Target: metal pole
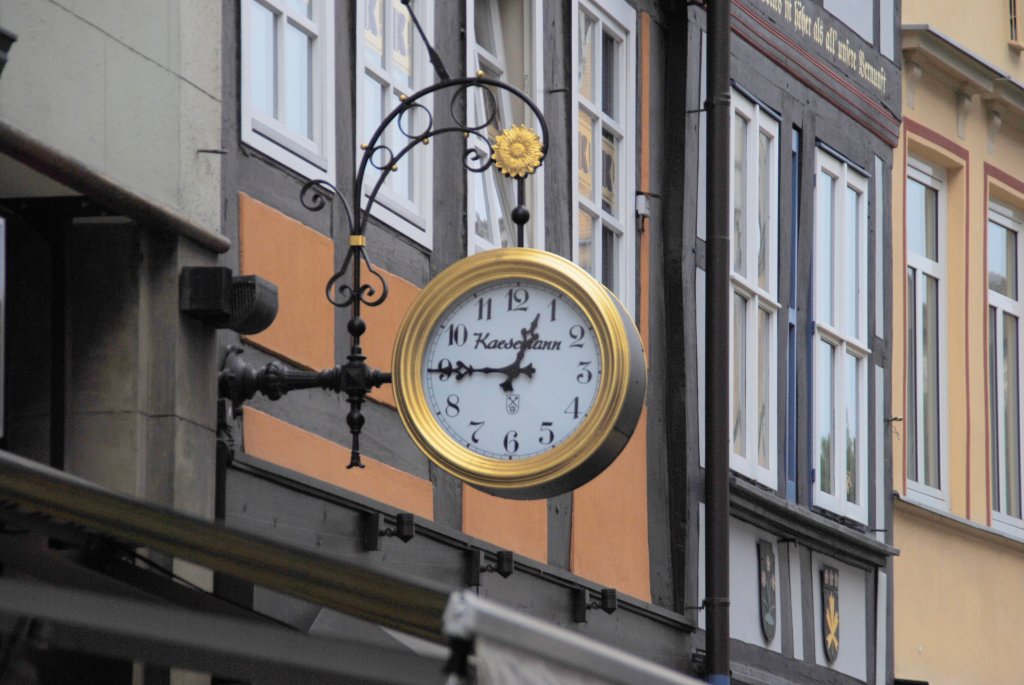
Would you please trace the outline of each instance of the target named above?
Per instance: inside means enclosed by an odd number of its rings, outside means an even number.
[[[706,263],[707,274],[706,319],[705,429],[706,443],[705,495],[706,517],[705,543],[706,615],[706,681],[715,685],[730,685],[729,624],[729,387],[730,331],[728,314],[730,293],[729,175],[730,167],[730,4],[729,0],[707,0],[707,100],[705,104],[708,122],[706,205],[707,226]]]

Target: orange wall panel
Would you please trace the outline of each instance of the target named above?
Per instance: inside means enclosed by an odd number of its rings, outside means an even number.
[[[367,331],[361,340],[364,353],[370,366],[385,371],[391,371],[394,343],[400,324],[420,291],[415,285],[397,276],[375,266],[388,284],[388,298],[378,307],[362,307],[362,316],[367,324]],[[389,383],[379,388],[375,388],[369,396],[374,401],[395,408],[393,392]],[[369,282],[373,283],[372,276]]]
[[[351,452],[341,445],[250,407],[244,407],[244,449],[247,454],[379,501],[429,520],[433,520],[433,485],[428,481],[389,466],[363,454],[362,461],[366,467],[362,469],[347,469]]]
[[[242,274],[256,274],[273,282],[278,286],[279,308],[275,322],[263,332],[246,338],[250,342],[301,366],[318,370],[335,366],[334,347],[335,309],[325,298],[325,286],[334,271],[334,247],[331,239],[241,192],[239,198],[239,238],[240,266]]]
[[[645,601],[650,601],[650,572],[647,510],[646,407],[641,413],[636,430],[623,452],[609,468],[594,480],[575,491],[572,510],[571,571],[583,577]]]
[[[547,564],[548,557],[547,500],[536,500],[522,501],[505,499],[487,494],[468,486],[463,486],[463,531],[467,534],[487,541],[500,547]]]

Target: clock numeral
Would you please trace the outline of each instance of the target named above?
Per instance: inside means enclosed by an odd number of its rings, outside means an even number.
[[[439,361],[436,369],[428,369],[428,371],[434,371],[438,372],[438,381],[446,381],[451,377],[454,371],[454,367],[451,361],[446,358],[439,359]]]
[[[571,348],[583,348],[583,344],[582,342],[585,336],[585,330],[582,326],[577,324],[572,326],[569,330],[569,334],[573,341],[569,346]]]
[[[444,412],[445,410],[446,415],[453,418],[459,415],[460,411],[459,401],[461,400],[457,394],[452,394],[447,397],[447,402]]]
[[[555,435],[551,428],[554,422],[546,421],[541,423],[541,435],[538,440],[541,445],[549,445],[553,443]]]
[[[571,415],[573,419],[578,419],[580,414],[579,403],[579,397],[577,396],[569,403],[563,413]]]
[[[588,384],[593,378],[593,374],[589,367],[592,362],[590,361],[581,361],[577,363],[581,370],[578,374],[576,378],[577,381],[582,384]]]
[[[470,427],[475,427],[471,434],[471,439],[474,444],[479,443],[478,433],[481,430],[485,423],[484,421],[470,421],[469,424]]]
[[[550,321],[555,323],[556,319],[556,309],[557,299],[553,298],[550,303],[549,308],[550,306]]]
[[[511,430],[506,433],[503,443],[506,453],[511,455],[516,453],[520,446],[517,439],[518,435],[517,431]]]
[[[492,320],[492,299],[490,298],[478,300],[478,321],[483,320]]]
[[[448,345],[464,346],[468,339],[468,331],[465,325],[461,324],[452,324],[448,326]]]
[[[523,288],[510,288],[507,292],[507,311],[527,311],[526,303],[529,301],[529,292]]]

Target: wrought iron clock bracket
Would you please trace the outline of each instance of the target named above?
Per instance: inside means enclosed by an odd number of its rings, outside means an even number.
[[[347,364],[320,371],[309,371],[292,369],[277,361],[271,361],[261,368],[254,367],[242,359],[243,348],[239,346],[230,346],[218,377],[219,391],[220,396],[230,399],[235,408],[260,393],[272,400],[279,399],[290,391],[300,389],[319,388],[347,395],[350,408],[346,418],[352,437],[351,459],[347,468],[362,467],[359,438],[365,420],[361,408],[366,396],[372,389],[391,382],[391,374],[368,367],[362,354],[349,354]]]
[[[524,227],[531,217],[525,202],[525,179],[541,165],[547,148],[547,126],[541,110],[525,93],[510,85],[483,75],[451,79],[416,18],[410,0],[402,0],[429,54],[439,81],[403,98],[397,107],[387,114],[362,148],[353,188],[352,203],[336,187],[324,180],[313,180],[301,187],[300,202],[313,213],[322,210],[334,196],[340,200],[350,229],[349,248],[339,271],[326,282],[326,297],[335,307],[351,309],[347,329],[352,341],[346,364],[318,372],[293,370],[274,360],[258,370],[241,360],[242,347],[231,346],[219,374],[219,396],[230,399],[235,409],[258,392],[275,401],[293,389],[320,388],[346,394],[350,408],[346,420],[352,434],[352,456],[348,468],[362,467],[358,440],[365,421],[361,408],[369,391],[391,381],[391,373],[368,367],[361,346],[361,337],[366,331],[366,323],[361,316],[361,307],[379,307],[389,295],[386,279],[373,266],[366,252],[368,219],[386,180],[413,150],[442,134],[460,134],[464,141],[463,165],[469,172],[484,173],[493,167],[515,182],[516,204],[509,217],[517,229],[518,246],[524,246]],[[505,129],[492,141],[489,134],[501,124],[497,95],[502,90],[523,103],[533,116],[540,133],[519,124]],[[436,126],[431,106],[443,94],[448,95],[448,110],[451,121]],[[475,97],[482,107],[477,120],[469,121],[470,102]],[[364,181],[371,187],[364,195]]]

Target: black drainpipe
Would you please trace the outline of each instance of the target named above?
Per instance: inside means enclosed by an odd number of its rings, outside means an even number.
[[[729,392],[730,328],[729,324],[730,270],[729,198],[730,146],[729,142],[730,110],[730,0],[707,0],[707,100],[705,104],[708,123],[706,205],[707,227],[706,260],[707,289],[705,313],[706,341],[705,408],[706,461],[705,480],[706,530],[705,534],[706,624],[706,681],[715,685],[730,685],[729,622]]]

